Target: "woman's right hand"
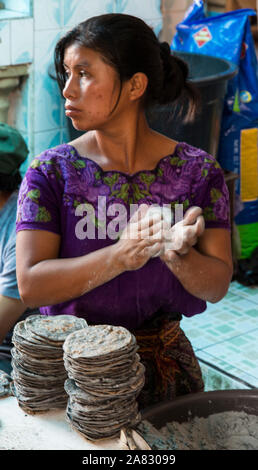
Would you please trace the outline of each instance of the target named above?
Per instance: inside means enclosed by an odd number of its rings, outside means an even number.
[[[137,270],[144,266],[149,259],[161,251],[162,243],[162,216],[157,214],[150,217],[145,217],[149,207],[147,204],[141,204],[139,208],[133,215],[124,229],[119,240],[115,245],[119,258],[119,262],[125,271]]]

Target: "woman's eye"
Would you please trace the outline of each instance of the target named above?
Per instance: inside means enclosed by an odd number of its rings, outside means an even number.
[[[87,72],[82,70],[82,71],[79,72],[80,77],[87,77],[88,75],[88,73]]]
[[[82,70],[80,71],[79,71],[77,76],[79,76],[81,78],[88,77],[89,75],[86,71]],[[69,79],[71,75],[70,71],[66,70],[65,69],[64,74],[65,80],[68,80]]]

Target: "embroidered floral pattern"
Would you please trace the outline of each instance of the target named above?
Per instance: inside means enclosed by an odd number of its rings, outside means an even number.
[[[70,145],[65,144],[46,151],[31,162],[27,175],[24,179],[20,190],[17,222],[51,222],[51,214],[44,204],[44,196],[39,189],[31,189],[28,184],[34,172],[42,172],[54,185],[54,181],[62,186],[63,196],[63,205],[69,207],[73,214],[77,206],[82,203],[92,204],[96,211],[95,226],[101,225],[101,215],[97,213],[98,196],[106,196],[107,206],[116,202],[123,203],[127,206],[131,204],[170,204],[173,210],[176,204],[183,204],[184,211],[192,205],[200,205],[203,209],[203,214],[207,223],[212,222],[228,225],[229,215],[228,194],[221,169],[216,159],[201,150],[184,143],[179,143],[176,147],[174,154],[161,158],[155,169],[140,171],[131,176],[115,170],[105,171],[94,161],[78,154],[77,150]]]
[[[29,190],[27,182],[26,175],[20,189],[18,202],[17,219],[18,222],[22,221],[27,222],[51,222],[51,215],[49,211],[43,206],[39,204],[40,193],[39,189]]]
[[[139,171],[132,175],[117,171],[104,171],[96,162],[79,154],[73,146],[66,144],[47,150],[33,160],[22,182],[19,193],[17,217],[17,230],[35,229],[46,230],[59,234],[61,239],[59,258],[67,258],[85,255],[114,243],[114,237],[98,237],[98,233],[106,234],[105,226],[115,215],[109,217],[109,209],[112,204],[118,203],[124,207],[129,219],[130,215],[130,204],[169,204],[173,210],[177,204],[182,204],[185,211],[193,205],[202,207],[205,219],[206,227],[217,227],[230,228],[228,192],[219,163],[210,155],[185,143],[181,143],[176,146],[174,153],[161,158],[154,169]],[[40,307],[40,313],[50,315],[69,314],[77,316],[84,316],[86,320],[95,324],[106,324],[121,325],[129,328],[138,328],[156,312],[179,312],[184,315],[191,316],[205,310],[206,306],[205,302],[186,291],[176,277],[159,258],[152,258],[141,269],[123,273],[119,276],[75,299],[56,305]],[[84,208],[89,210],[91,224],[97,236],[93,238],[78,238],[75,229],[78,221],[77,212],[80,212],[80,224],[84,219]]]

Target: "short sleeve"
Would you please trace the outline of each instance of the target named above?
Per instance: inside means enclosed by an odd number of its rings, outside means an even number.
[[[230,218],[230,213],[229,192],[224,177],[223,171],[215,158],[210,155],[203,152],[198,159],[198,176],[197,181],[195,181],[192,188],[193,198],[193,205],[197,205],[203,209],[203,214],[206,228],[224,228],[229,230],[231,229]]]
[[[2,262],[3,268],[0,274],[0,294],[4,296],[19,299],[20,297],[17,284],[16,269],[16,242],[15,225],[8,242],[4,249]]]
[[[61,230],[60,225],[60,209],[61,205],[60,198],[60,190],[58,180],[59,173],[55,159],[47,159],[42,153],[40,157],[35,158],[32,162],[25,175],[20,187],[17,205],[16,231],[32,229],[37,229],[49,231],[60,234]]]

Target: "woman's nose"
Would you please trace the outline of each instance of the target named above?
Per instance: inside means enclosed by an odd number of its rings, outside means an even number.
[[[64,98],[68,99],[73,98],[75,98],[77,95],[77,91],[75,81],[73,77],[71,76],[68,78],[67,79],[64,88],[62,93],[63,93]]]

